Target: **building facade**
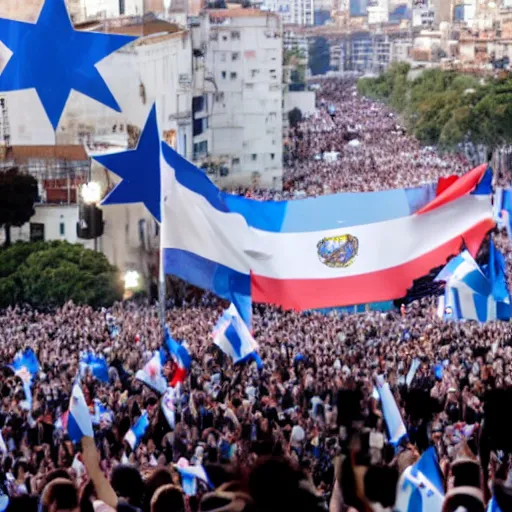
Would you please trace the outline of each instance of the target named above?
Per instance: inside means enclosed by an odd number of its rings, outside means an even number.
[[[194,32],[194,94],[193,107],[194,137],[193,160],[223,186],[252,185],[278,188],[282,187],[282,149],[283,75],[282,71],[283,45],[281,22],[276,14],[263,11],[247,9],[205,11],[202,15],[200,24]]]
[[[265,0],[262,5],[263,9],[279,14],[280,17],[283,24],[289,24],[303,26],[311,26],[315,24],[315,11],[317,0]]]

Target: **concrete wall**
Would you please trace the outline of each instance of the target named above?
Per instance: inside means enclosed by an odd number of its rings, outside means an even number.
[[[93,245],[93,241],[85,241],[77,238],[76,227],[79,218],[78,205],[39,205],[35,207],[36,212],[29,222],[18,228],[15,227],[11,229],[11,233],[12,241],[30,241],[30,223],[39,223],[44,225],[44,236],[46,241],[60,240],[72,243],[80,243],[92,249]],[[0,244],[4,239],[3,229],[0,233]],[[61,234],[61,224],[63,224],[64,234]]]
[[[300,91],[294,92],[286,91],[284,97],[284,109],[286,114],[295,108],[299,108],[304,115],[310,115],[314,113],[316,109],[315,104],[315,96],[316,96],[314,91]]]

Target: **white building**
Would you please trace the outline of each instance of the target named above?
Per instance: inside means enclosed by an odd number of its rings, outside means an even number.
[[[291,24],[305,26],[314,25],[315,0],[265,0],[262,5],[262,8],[276,13],[280,15],[283,24]]]
[[[156,102],[159,124],[162,136],[188,158],[192,156],[192,49],[189,31],[175,25],[147,17],[142,25],[139,19],[114,20],[87,27],[92,30],[108,29],[114,32],[142,36],[135,42],[103,60],[97,67],[119,105],[121,112],[117,112],[79,93],[72,92],[55,135],[34,92],[28,91],[8,93],[3,98],[7,107],[7,116],[0,115],[0,128],[8,122],[11,147],[35,145],[57,147],[84,144],[88,152],[94,154],[126,149],[127,145],[134,146],[152,105]],[[149,267],[154,250],[158,248],[155,237],[157,232],[154,220],[142,204],[103,207],[105,231],[98,245],[110,261],[122,270],[136,270],[149,277]],[[37,224],[47,224],[39,220],[44,207],[50,225],[44,228],[46,240],[55,237],[55,215],[64,215],[64,236],[58,225],[58,236],[72,242],[76,241],[76,221],[78,217],[78,206],[75,198],[74,203],[58,202],[58,206],[37,207]],[[95,163],[84,181],[91,178],[100,183],[103,193],[113,187],[119,179]],[[22,229],[18,236],[27,238],[29,227]]]
[[[283,82],[282,69],[283,48],[281,23],[277,15],[263,11],[247,9],[226,9],[203,12],[201,19],[201,24],[194,32],[195,75],[194,122],[194,160],[205,168],[209,167],[212,177],[217,178],[221,185],[255,185],[278,188],[282,185]]]
[[[378,24],[387,23],[389,20],[389,0],[373,0],[373,2],[368,4],[368,24]]]

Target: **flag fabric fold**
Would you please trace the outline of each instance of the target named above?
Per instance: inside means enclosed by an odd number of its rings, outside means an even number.
[[[407,434],[407,430],[404,423],[394,397],[388,383],[385,381],[383,376],[378,376],[376,380],[376,385],[379,395],[384,418],[389,432],[390,443],[396,446]]]
[[[164,415],[171,429],[174,430],[176,423],[176,414],[175,397],[174,388],[169,387],[161,400],[161,408]]]
[[[229,308],[225,310],[215,326],[213,333],[214,344],[218,346],[222,351],[232,359],[234,363],[240,363],[252,359],[256,361],[259,367],[262,363],[257,351],[258,345],[251,334],[247,326],[240,315],[235,305],[231,304]]]
[[[73,387],[68,411],[67,422],[67,430],[70,437],[74,442],[78,442],[85,436],[94,437],[93,430],[92,419],[82,390],[80,385],[77,382]]]
[[[431,447],[424,452],[417,463],[407,468],[401,476],[398,483],[397,492],[397,497],[394,509],[395,512],[441,512],[443,506],[444,496],[444,488],[442,475],[439,466],[436,453],[435,448]]]
[[[235,303],[232,293],[251,295],[254,302],[275,304],[286,309],[305,310],[392,300],[405,296],[413,282],[458,253],[464,241],[472,255],[476,254],[484,238],[494,226],[491,194],[483,194],[487,188],[487,165],[477,167],[447,187],[436,197],[434,186],[366,193],[350,193],[282,202],[255,200],[221,193],[205,174],[162,143],[161,168],[163,198],[162,211],[162,256],[165,273],[176,275]]]
[[[168,384],[166,379],[162,374],[162,365],[160,352],[156,351],[151,359],[144,365],[143,369],[137,371],[136,375],[136,379],[140,381],[156,392],[162,395],[166,392]]]
[[[145,410],[143,413],[125,435],[124,439],[133,451],[138,445],[141,441],[144,436],[149,425],[149,419],[148,414]]]

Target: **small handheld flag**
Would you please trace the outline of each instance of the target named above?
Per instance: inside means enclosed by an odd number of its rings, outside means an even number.
[[[396,445],[400,442],[401,439],[407,435],[407,431],[399,410],[389,386],[382,376],[377,376],[377,390],[379,394],[384,417],[389,433],[391,444]]]
[[[258,345],[251,334],[247,326],[241,317],[235,305],[231,304],[229,308],[224,311],[213,332],[214,344],[218,346],[223,352],[233,359],[234,363],[240,363],[253,358],[261,368],[262,363],[257,352]]]
[[[130,429],[126,434],[124,439],[128,444],[134,451],[144,436],[148,427],[150,423],[149,420],[148,413],[145,411],[138,419],[134,425]]]
[[[163,396],[168,386],[167,381],[162,374],[162,366],[160,352],[156,351],[150,361],[140,370],[136,374],[136,379],[140,381],[156,392]]]
[[[173,387],[179,383],[184,381],[191,366],[191,358],[189,353],[185,346],[174,340],[167,325],[165,328],[164,339],[165,345],[173,360],[177,366],[177,368],[170,385]]]
[[[105,383],[109,383],[108,366],[106,361],[103,357],[95,355],[91,352],[86,352],[80,359],[80,371],[82,377],[85,373],[88,368],[94,377],[98,380]]]
[[[70,438],[75,442],[79,442],[84,436],[93,437],[93,428],[91,416],[82,389],[78,383],[73,386],[72,395],[70,400],[68,417],[67,422],[67,428]]]

